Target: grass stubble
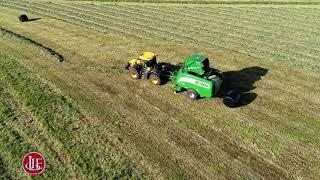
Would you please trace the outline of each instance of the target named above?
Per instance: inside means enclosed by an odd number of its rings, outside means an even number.
[[[1,46],[2,52],[2,70],[3,76],[2,81],[3,101],[2,121],[3,143],[14,141],[13,146],[0,146],[6,154],[0,154],[1,160],[8,170],[5,176],[22,176],[22,172],[18,175],[13,172],[21,170],[14,159],[15,149],[19,147],[24,150],[17,153],[21,155],[32,149],[37,149],[52,159],[50,168],[44,176],[53,178],[60,177],[62,170],[67,177],[127,176],[206,178],[275,178],[319,178],[319,89],[317,85],[320,79],[317,73],[308,68],[299,68],[282,63],[267,61],[223,48],[213,46],[209,48],[185,43],[180,44],[157,40],[149,40],[122,37],[111,33],[105,34],[81,27],[47,17],[31,23],[19,24],[15,22],[18,11],[1,7],[1,26],[31,39],[53,49],[61,54],[66,60],[62,63],[51,61],[37,51],[27,51],[31,48],[12,39],[2,38]],[[220,99],[190,101],[182,95],[174,95],[169,85],[155,87],[144,81],[135,82],[130,79],[122,69],[127,60],[138,52],[157,49],[160,60],[176,63],[180,62],[192,52],[201,52],[209,56],[214,66],[224,71],[240,70],[252,66],[259,66],[270,70],[261,80],[255,82],[257,97],[251,104],[240,108],[232,109],[225,108]],[[33,141],[29,139],[36,139],[30,129],[44,135],[40,139]],[[30,119],[33,123],[23,123],[21,119]],[[27,73],[20,79],[19,72]],[[63,163],[67,168],[58,168]],[[5,55],[16,56],[9,58]]]

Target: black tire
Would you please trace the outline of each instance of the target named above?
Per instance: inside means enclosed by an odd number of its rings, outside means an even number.
[[[237,90],[232,90],[230,91],[229,91],[225,97],[224,96],[223,102],[226,106],[230,108],[234,108],[238,106],[240,101],[241,95],[241,93]]]
[[[152,84],[156,85],[160,85],[161,84],[161,80],[159,76],[155,74],[151,74],[149,78],[149,80]]]
[[[140,75],[137,69],[133,68],[130,68],[129,72],[129,76],[133,79],[139,79],[140,77]]]
[[[128,62],[127,65],[126,64],[125,69],[129,69],[130,65]]]
[[[199,94],[197,93],[198,92],[193,89],[188,89],[187,92],[188,97],[193,100],[196,100],[199,96]]]
[[[20,17],[19,15],[19,20],[20,22],[24,22],[28,21],[28,17],[25,15],[21,15]]]
[[[162,72],[166,72],[170,70],[172,65],[168,63],[160,62],[162,63],[158,63],[156,66],[158,70]]]
[[[236,107],[236,105],[232,98],[230,97],[224,97],[223,100],[223,102],[227,107],[232,108]]]

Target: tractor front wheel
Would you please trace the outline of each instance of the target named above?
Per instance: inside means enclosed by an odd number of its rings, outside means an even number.
[[[129,76],[133,79],[139,79],[140,77],[138,70],[134,68],[131,68],[129,71]]]
[[[155,85],[160,85],[161,84],[161,80],[159,76],[155,74],[151,74],[149,78],[150,82]]]
[[[197,93],[198,92],[193,89],[188,89],[187,92],[188,97],[193,100],[197,99],[199,96],[199,94]]]

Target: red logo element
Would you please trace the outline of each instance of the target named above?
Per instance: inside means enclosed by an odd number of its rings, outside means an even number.
[[[44,157],[40,154],[36,152],[30,152],[24,157],[22,163],[24,171],[30,175],[31,176],[37,176],[41,174],[44,171],[45,167],[45,161]]]

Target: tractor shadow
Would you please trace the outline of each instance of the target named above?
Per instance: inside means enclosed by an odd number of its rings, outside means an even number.
[[[231,90],[235,89],[239,91],[241,96],[239,104],[235,107],[239,107],[247,105],[254,101],[257,97],[257,94],[250,91],[256,89],[256,86],[254,86],[255,82],[260,80],[262,76],[266,75],[268,71],[268,69],[256,66],[252,66],[254,67],[248,67],[241,70],[235,71],[228,71],[223,73],[224,75],[224,82],[219,96],[220,98],[224,98],[230,90]]]

